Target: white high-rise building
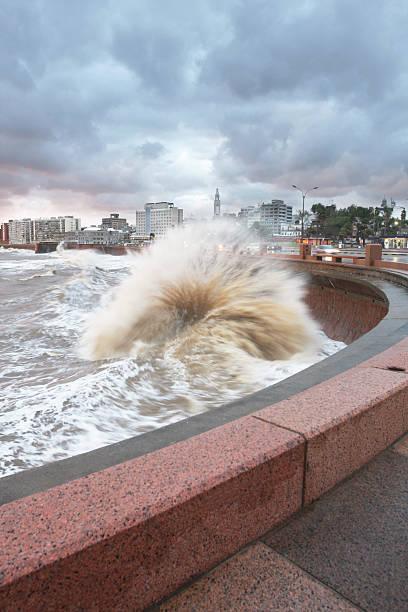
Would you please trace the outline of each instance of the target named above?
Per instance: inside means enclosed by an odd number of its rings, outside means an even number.
[[[263,203],[256,206],[249,206],[245,208],[242,208],[238,215],[239,219],[249,227],[252,227],[255,223],[259,224],[259,227],[267,229],[271,235],[279,235],[280,233],[282,224],[291,224],[293,218],[292,211],[292,207],[285,204],[283,200],[278,200],[274,199],[269,203]]]
[[[31,242],[31,219],[27,218],[25,219],[21,219],[13,220],[9,222],[9,244],[25,244]]]
[[[10,221],[8,225],[9,237],[10,244],[20,244],[43,241],[54,241],[63,239],[65,233],[80,230],[81,224],[81,220],[72,216],[55,217],[31,219],[30,218]]]
[[[136,210],[136,237],[147,237],[152,233],[157,237],[163,237],[169,229],[174,228],[183,223],[183,209],[175,207],[173,203],[165,202],[158,202],[156,203],[146,203],[143,210]]]
[[[79,231],[81,228],[81,219],[79,218],[75,218],[72,216],[64,216],[62,217],[58,217],[60,225],[60,231],[62,232],[75,231]]]
[[[31,222],[31,242],[57,240],[63,239],[62,235],[68,232],[80,230],[81,224],[81,220],[72,216],[60,216],[58,217],[54,217],[33,219]]]
[[[285,224],[292,223],[292,207],[285,204],[283,200],[272,200],[271,203],[264,203],[260,206],[261,212],[260,221],[260,225],[269,229],[272,234],[280,234],[280,228],[281,224]]]

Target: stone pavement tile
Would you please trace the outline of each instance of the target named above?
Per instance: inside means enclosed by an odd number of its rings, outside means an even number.
[[[163,604],[157,609],[163,612],[220,612],[230,610],[246,612],[257,611],[285,611],[298,612],[323,610],[337,612],[347,611],[352,612],[358,609],[330,589],[324,586],[261,542],[257,542],[231,559],[218,568]]]
[[[398,453],[386,450],[349,479],[289,520],[283,527],[263,538],[268,545],[353,602],[368,611],[386,610],[395,612],[408,610],[408,458]]]
[[[394,451],[404,455],[408,457],[408,436],[407,436],[400,442],[396,444],[393,448]]]

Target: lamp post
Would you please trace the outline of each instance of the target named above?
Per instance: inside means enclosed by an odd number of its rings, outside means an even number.
[[[303,245],[304,231],[304,218],[305,198],[306,196],[309,191],[318,189],[320,187],[314,187],[305,191],[301,188],[295,185],[291,186],[302,193],[302,213],[301,234],[301,241]]]

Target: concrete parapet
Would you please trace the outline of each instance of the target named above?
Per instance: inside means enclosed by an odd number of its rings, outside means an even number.
[[[299,246],[299,254],[301,259],[305,259],[309,256],[311,255],[311,246],[312,245],[308,244],[301,243]]]
[[[303,436],[307,442],[304,489],[304,505],[309,504],[383,450],[389,446],[408,429],[408,376],[404,373],[392,371],[380,371],[362,364],[310,389],[254,414],[260,418],[278,426],[287,427]]]
[[[140,610],[160,600],[196,576],[203,573],[269,530],[301,507],[311,502],[400,437],[408,429],[408,377],[405,372],[384,370],[379,372],[374,363],[367,362],[308,390],[251,415],[169,447],[46,491],[6,504],[0,508],[1,540],[1,566],[0,608],[9,612],[22,609],[26,611],[72,609],[101,610],[124,609]]]
[[[4,504],[0,509],[0,609],[6,611],[108,610],[119,609],[141,610],[157,602],[266,532],[351,473],[402,435],[408,428],[407,338],[387,350],[356,366],[356,351],[365,355],[371,334],[377,353],[380,340],[393,334],[408,336],[408,328],[401,319],[408,314],[405,289],[393,287],[395,322],[390,314],[381,322],[388,309],[388,298],[380,289],[357,278],[350,281],[350,266],[343,266],[343,277],[335,277],[340,265],[300,261],[295,266],[324,268],[322,279],[312,286],[310,296],[316,318],[335,317],[344,309],[344,319],[339,325],[332,323],[332,332],[346,338],[346,322],[356,329],[348,339],[361,338],[334,358],[343,363],[341,373],[333,376],[333,365],[329,367],[331,378],[310,383],[313,373],[325,367],[323,361],[300,374],[307,383],[300,392],[293,379],[282,383],[288,385],[290,392],[272,401],[265,389],[259,394],[270,399],[260,405],[256,395],[247,398],[248,412],[233,420],[227,422],[228,406],[218,409],[221,425],[164,447],[88,475]],[[360,267],[355,273],[388,277],[393,273]],[[380,321],[378,328],[360,337]]]
[[[381,260],[382,256],[382,246],[379,244],[367,244],[366,247],[365,261],[365,265],[369,266],[373,266],[375,261],[377,260]]]
[[[0,609],[4,611],[71,610],[140,610],[164,597],[193,577],[209,569],[273,527],[301,507],[304,454],[304,442],[301,436],[252,417],[245,417],[224,426],[139,458],[0,507],[1,542],[0,553],[1,565]]]

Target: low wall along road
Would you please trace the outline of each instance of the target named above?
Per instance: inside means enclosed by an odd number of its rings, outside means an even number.
[[[1,479],[0,484],[0,610],[140,610],[155,603],[251,542],[335,485],[396,440],[408,429],[408,277],[371,267],[291,259],[292,264],[310,275],[309,306],[327,334],[351,344],[345,349],[282,382],[226,406],[103,449]]]

